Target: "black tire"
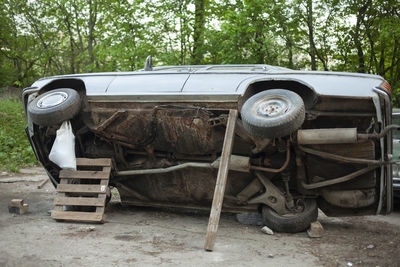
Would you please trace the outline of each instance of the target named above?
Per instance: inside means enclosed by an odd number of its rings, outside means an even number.
[[[261,92],[249,98],[242,107],[241,114],[244,128],[248,131],[250,135],[266,138],[272,138],[285,136],[289,135],[296,130],[300,128],[304,121],[305,115],[305,107],[302,98],[294,92],[282,89],[273,89]]]
[[[294,233],[301,232],[305,230],[309,227],[311,223],[317,220],[318,216],[318,208],[315,199],[306,199],[302,202],[304,203],[304,207],[302,211],[298,213],[294,213],[285,215],[278,215],[274,210],[267,206],[262,206],[262,215],[264,224],[273,230],[277,232]]]
[[[28,105],[28,112],[31,119],[35,124],[42,126],[47,126],[56,125],[61,123],[72,118],[79,112],[81,105],[81,100],[78,92],[72,89],[66,88],[59,88],[61,89],[52,90],[41,95],[40,95],[35,99]]]

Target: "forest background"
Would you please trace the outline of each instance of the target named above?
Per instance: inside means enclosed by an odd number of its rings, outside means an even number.
[[[154,65],[213,64],[271,64],[296,69],[357,72],[382,75],[392,86],[394,106],[400,106],[400,0],[200,0],[0,0],[0,171],[18,172],[20,168],[38,164],[23,130],[26,125],[24,113],[20,100],[21,88],[29,86],[39,77],[71,73],[137,70],[143,68],[146,57],[152,54]]]
[[[40,77],[61,74],[112,71],[130,71],[142,68],[147,56],[152,55],[154,65],[213,64],[264,64],[277,65],[295,69],[361,72],[381,75],[392,85],[394,105],[400,106],[400,0],[205,0],[0,0],[0,88],[8,86],[24,88]]]

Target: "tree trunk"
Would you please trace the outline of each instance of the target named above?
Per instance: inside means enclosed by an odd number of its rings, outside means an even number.
[[[396,58],[398,47],[398,45],[399,43],[397,38],[395,38],[394,46],[393,51],[391,66],[392,67],[390,71],[390,77],[392,80],[393,76],[393,72],[395,67]]]
[[[66,24],[69,37],[70,49],[70,73],[73,74],[75,73],[75,51],[73,35],[70,23],[68,18],[68,14],[65,14],[65,19],[64,19]]]
[[[192,60],[193,64],[199,64],[202,62],[203,58],[203,53],[202,49],[204,41],[204,37],[205,17],[205,1],[207,0],[196,0],[194,1],[195,5],[195,20],[193,32],[193,41],[194,39],[193,47],[193,51]]]
[[[288,50],[288,66],[291,70],[292,69],[294,68],[293,57],[293,48],[292,41],[290,37],[287,37],[286,42],[286,47]]]
[[[312,70],[316,70],[317,69],[316,62],[316,54],[314,40],[314,34],[313,15],[313,11],[312,0],[307,0],[306,4],[307,14],[307,22],[309,42],[309,52],[311,59],[311,68]]]
[[[93,65],[94,63],[95,55],[94,57],[93,46],[95,37],[94,36],[94,29],[96,24],[97,16],[97,1],[95,1],[89,0],[89,28],[88,43],[89,63],[89,64]]]
[[[363,52],[360,34],[360,29],[362,21],[364,20],[365,14],[369,5],[370,5],[370,1],[368,1],[368,2],[358,8],[356,24],[353,36],[355,45],[357,50],[358,62],[358,72],[363,73],[365,73],[365,61],[364,52]]]

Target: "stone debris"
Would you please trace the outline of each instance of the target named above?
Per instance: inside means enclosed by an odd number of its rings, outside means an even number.
[[[15,214],[22,215],[28,211],[28,204],[25,204],[23,199],[12,199],[8,205],[9,213]]]
[[[78,229],[78,232],[91,232],[95,230],[96,228],[93,226],[90,226],[86,227],[82,227]]]
[[[271,235],[275,234],[274,233],[269,227],[265,226],[261,228],[261,231],[266,234]]]
[[[310,228],[307,231],[308,236],[311,238],[319,238],[323,236],[324,230],[323,226],[321,225],[319,221],[315,221],[310,224]]]
[[[49,180],[49,178],[47,178],[41,182],[37,187],[39,189],[43,188],[43,187]]]
[[[369,249],[373,249],[375,246],[372,244],[369,245],[365,248]]]

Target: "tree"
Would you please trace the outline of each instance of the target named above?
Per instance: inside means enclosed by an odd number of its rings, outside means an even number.
[[[400,27],[400,5],[398,0],[363,1],[343,0],[165,0],[144,1],[140,0],[3,0],[0,4],[0,85],[28,86],[39,77],[60,74],[99,71],[127,71],[140,69],[148,55],[152,55],[154,64],[163,65],[204,64],[226,64],[255,63],[277,65],[293,68],[306,68],[314,70],[333,70],[369,73],[381,75],[392,85],[395,105],[400,104]]]

